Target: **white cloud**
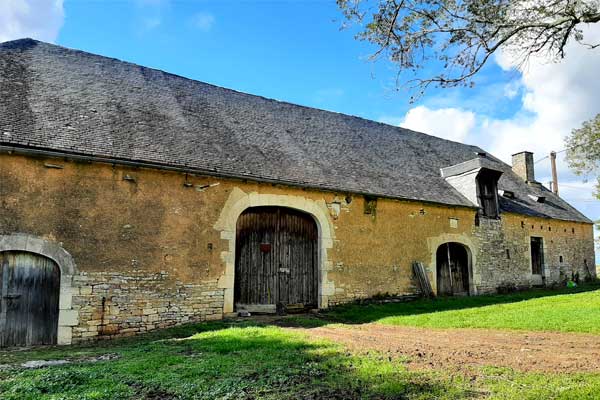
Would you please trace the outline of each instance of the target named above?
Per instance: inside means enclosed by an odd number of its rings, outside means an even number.
[[[591,50],[574,43],[568,45],[566,58],[559,63],[551,63],[539,58],[533,58],[529,65],[521,69],[522,75],[520,82],[523,88],[522,109],[509,119],[503,120],[485,119],[484,129],[479,136],[490,135],[491,139],[487,144],[491,151],[506,159],[512,153],[526,149],[546,154],[553,150],[559,150],[564,148],[563,138],[574,128],[600,111],[598,104],[600,97],[600,82],[597,78],[600,70],[600,51]],[[587,41],[600,41],[600,26],[592,26],[585,30]],[[500,54],[497,58],[499,65],[505,69],[510,69],[515,65],[506,55]]]
[[[589,181],[585,182],[579,181],[566,181],[562,182],[559,178],[559,187],[560,195],[566,199],[570,199],[574,201],[590,202],[597,201],[592,194],[595,188],[595,181]],[[551,178],[547,177],[548,182]]]
[[[211,30],[215,22],[215,18],[212,14],[204,12],[199,12],[191,17],[191,24],[196,28],[202,31],[207,32]]]
[[[503,90],[504,88],[503,93],[506,98],[511,99],[515,98],[518,94],[519,96],[522,87],[521,82],[517,81],[512,81],[507,84],[504,85]]]
[[[522,107],[512,117],[505,119],[490,118],[484,113],[478,113],[464,109],[465,104],[459,101],[458,108],[443,102],[444,108],[429,108],[425,106],[418,106],[408,111],[404,117],[383,117],[382,121],[399,125],[443,137],[461,141],[466,139],[471,143],[479,145],[506,161],[510,161],[511,154],[525,150],[536,152],[539,159],[553,150],[564,149],[564,137],[583,122],[600,112],[600,80],[597,75],[600,70],[600,51],[588,49],[575,43],[568,43],[566,58],[557,63],[552,63],[540,58],[532,58],[526,67],[521,68],[520,78],[504,86],[503,95],[509,99],[520,95]],[[600,42],[600,26],[591,26],[585,29],[586,42]],[[515,63],[505,54],[499,54],[495,61],[505,70],[515,69]],[[435,104],[435,99],[429,103]]]
[[[433,135],[439,137],[455,141],[464,142],[469,134],[475,126],[476,120],[474,112],[453,108],[449,108],[431,109],[423,105],[412,108],[403,118],[391,117],[383,117],[379,121],[394,125],[398,125],[405,128]]]
[[[64,21],[64,15],[63,0],[0,0],[0,42],[18,39],[28,37],[44,41],[51,42],[55,41],[62,26]]]

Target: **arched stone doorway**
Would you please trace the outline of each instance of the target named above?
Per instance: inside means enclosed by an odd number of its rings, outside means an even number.
[[[234,299],[236,310],[261,311],[268,312],[283,311],[290,307],[297,309],[314,308],[318,307],[319,289],[319,270],[318,266],[319,244],[319,236],[317,224],[311,215],[291,208],[271,206],[249,207],[239,216],[236,227],[236,249]]]
[[[72,329],[79,324],[79,316],[78,311],[73,309],[72,305],[73,291],[73,277],[76,272],[76,266],[71,255],[57,243],[38,237],[26,234],[12,234],[10,235],[0,235],[0,263],[2,263],[0,285],[5,288],[3,292],[8,294],[9,298],[21,292],[8,291],[10,277],[4,278],[5,271],[9,271],[15,264],[17,268],[23,263],[39,263],[45,271],[36,271],[43,275],[47,273],[58,278],[58,317],[57,326],[52,328],[53,336],[52,341],[58,345],[72,344]],[[53,279],[43,281],[53,286],[57,283]],[[0,322],[6,324],[7,316],[4,314]],[[8,310],[8,305],[2,305],[2,310]],[[10,260],[5,260],[5,254],[9,255]],[[5,325],[0,327],[5,330]],[[34,282],[34,286],[40,284]]]
[[[57,344],[59,309],[60,283],[61,275],[58,265],[51,259],[35,253],[20,251],[6,251],[0,253],[0,347],[47,345]]]
[[[328,279],[328,271],[333,267],[328,256],[328,251],[333,248],[334,230],[329,219],[329,211],[324,199],[314,200],[300,196],[265,194],[253,192],[247,193],[238,188],[234,188],[228,198],[214,227],[220,234],[221,238],[228,242],[227,249],[220,254],[224,264],[224,272],[218,281],[218,287],[224,289],[224,303],[223,312],[226,314],[234,312],[234,299],[236,232],[238,218],[245,210],[252,207],[267,206],[285,207],[301,211],[311,216],[317,224],[318,230],[318,256],[319,288],[318,308],[327,308],[330,296],[334,295],[336,290],[334,282]]]
[[[439,296],[470,295],[471,279],[470,256],[468,248],[463,244],[455,242],[448,242],[440,245],[437,250],[436,255],[436,271],[437,293]]]

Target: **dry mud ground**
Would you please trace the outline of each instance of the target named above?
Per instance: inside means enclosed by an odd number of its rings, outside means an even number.
[[[309,337],[326,339],[343,344],[352,352],[378,351],[389,357],[407,357],[409,368],[422,369],[456,368],[465,369],[481,366],[490,366],[509,367],[519,371],[568,372],[600,372],[600,336],[591,334],[508,331],[481,329],[438,329],[392,326],[377,324],[366,324],[362,325],[337,325],[314,328],[287,328],[306,333]]]

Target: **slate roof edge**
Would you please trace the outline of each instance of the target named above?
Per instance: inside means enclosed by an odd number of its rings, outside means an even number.
[[[460,204],[445,203],[422,199],[389,195],[372,192],[364,192],[334,187],[322,186],[307,184],[300,182],[286,181],[279,179],[271,179],[253,175],[231,174],[224,172],[213,171],[182,165],[114,158],[109,156],[94,155],[63,151],[52,149],[45,149],[28,146],[15,146],[13,143],[0,142],[0,153],[27,155],[27,156],[54,157],[65,158],[76,161],[88,161],[152,169],[170,170],[176,172],[185,172],[198,174],[215,177],[242,180],[248,180],[263,183],[277,184],[320,191],[349,193],[354,195],[369,196],[404,201],[416,202],[448,207],[456,207],[476,210],[478,207]]]
[[[567,201],[563,199],[541,183],[536,181],[532,181],[535,183],[539,183],[541,192],[544,193],[544,197],[549,198],[553,196],[557,197],[564,201],[573,211],[581,217],[579,220],[575,219],[565,219],[550,217],[552,219],[558,219],[566,221],[571,221],[582,222],[594,225],[597,223],[592,220],[585,215]]]
[[[251,176],[236,176],[232,174],[220,173],[212,171],[201,170],[197,168],[157,163],[140,162],[129,160],[74,153],[65,152],[28,147],[22,147],[11,145],[6,145],[0,142],[0,153],[14,153],[22,155],[54,157],[61,157],[76,161],[88,160],[94,162],[115,164],[142,168],[167,170],[177,172],[184,172],[195,173],[209,176],[229,179],[248,180],[265,183],[280,184],[295,187],[311,189],[319,191],[340,192],[344,192],[364,196],[374,196],[393,200],[424,203],[439,206],[464,208],[474,210],[479,207],[456,204],[450,204],[412,198],[385,195],[332,188],[304,185],[297,182],[286,182]],[[547,216],[533,216],[537,218],[595,225],[595,223],[586,217],[586,221],[573,219],[566,219]],[[531,215],[508,211],[503,211],[503,213],[527,217],[533,217]]]
[[[519,213],[518,212],[501,210],[501,214],[510,214],[523,217],[530,217],[542,219],[547,220],[555,220],[565,222],[579,223],[589,225],[595,225],[596,223],[586,217],[586,221],[582,220],[570,219],[555,217],[544,215],[537,215],[537,216]]]
[[[446,167],[440,169],[442,177],[447,178],[464,174],[483,168],[499,172],[500,174],[504,174],[502,170],[498,169],[497,162],[484,158],[474,158],[457,164]]]

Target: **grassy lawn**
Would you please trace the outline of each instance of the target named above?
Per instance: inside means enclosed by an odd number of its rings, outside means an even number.
[[[309,341],[306,337],[272,326],[253,326],[245,324],[210,323],[176,329],[138,339],[123,340],[86,347],[78,346],[61,349],[45,349],[2,353],[2,362],[19,362],[32,359],[88,358],[94,355],[111,353],[120,356],[114,361],[82,362],[65,366],[57,366],[34,370],[15,369],[0,371],[0,398],[5,399],[171,399],[278,399],[301,398],[311,399],[382,398],[396,398],[400,395],[416,399],[452,399],[469,397],[470,389],[465,380],[432,373],[408,373],[401,360],[385,360],[376,354],[357,356],[344,352],[341,347],[331,343]]]
[[[596,399],[600,390],[600,374],[526,374],[498,368],[482,368],[469,377],[452,371],[409,372],[401,359],[392,360],[374,352],[369,354],[352,354],[333,343],[311,341],[306,337],[272,326],[252,326],[245,324],[212,323],[184,327],[136,339],[122,340],[90,346],[5,352],[1,354],[3,363],[36,359],[83,359],[77,363],[34,370],[14,369],[0,371],[0,398],[8,400],[43,399],[324,399],[452,399],[479,398],[504,399]],[[89,362],[89,356],[112,353],[120,358],[110,361]]]
[[[0,351],[0,399],[310,399],[598,399],[600,395],[600,374],[523,373],[504,368],[482,367],[467,373],[450,370],[415,371],[406,369],[406,360],[372,352],[352,353],[335,343],[313,340],[306,335],[276,326],[246,321],[242,322],[218,322],[183,326],[135,338],[85,345],[55,348],[42,348],[24,351]],[[343,307],[326,314],[337,321],[344,319],[353,323],[372,321],[423,326],[470,326],[521,329],[552,329],[567,331],[600,332],[598,314],[600,299],[598,291],[563,294],[537,291],[512,295],[438,301],[419,301],[413,303]],[[24,369],[19,366],[25,360],[68,359],[75,363],[38,369]],[[304,326],[328,323],[308,316],[299,316],[292,321]],[[116,358],[108,361],[93,361],[94,357],[109,354]]]
[[[405,303],[395,303],[371,305],[353,305],[338,307],[328,314],[330,318],[349,323],[358,323],[375,322],[384,324],[438,328],[482,328],[591,333],[600,333],[600,289],[597,284],[573,289],[563,289],[559,291],[536,290],[506,295],[497,295],[451,298],[431,300],[422,300]]]

